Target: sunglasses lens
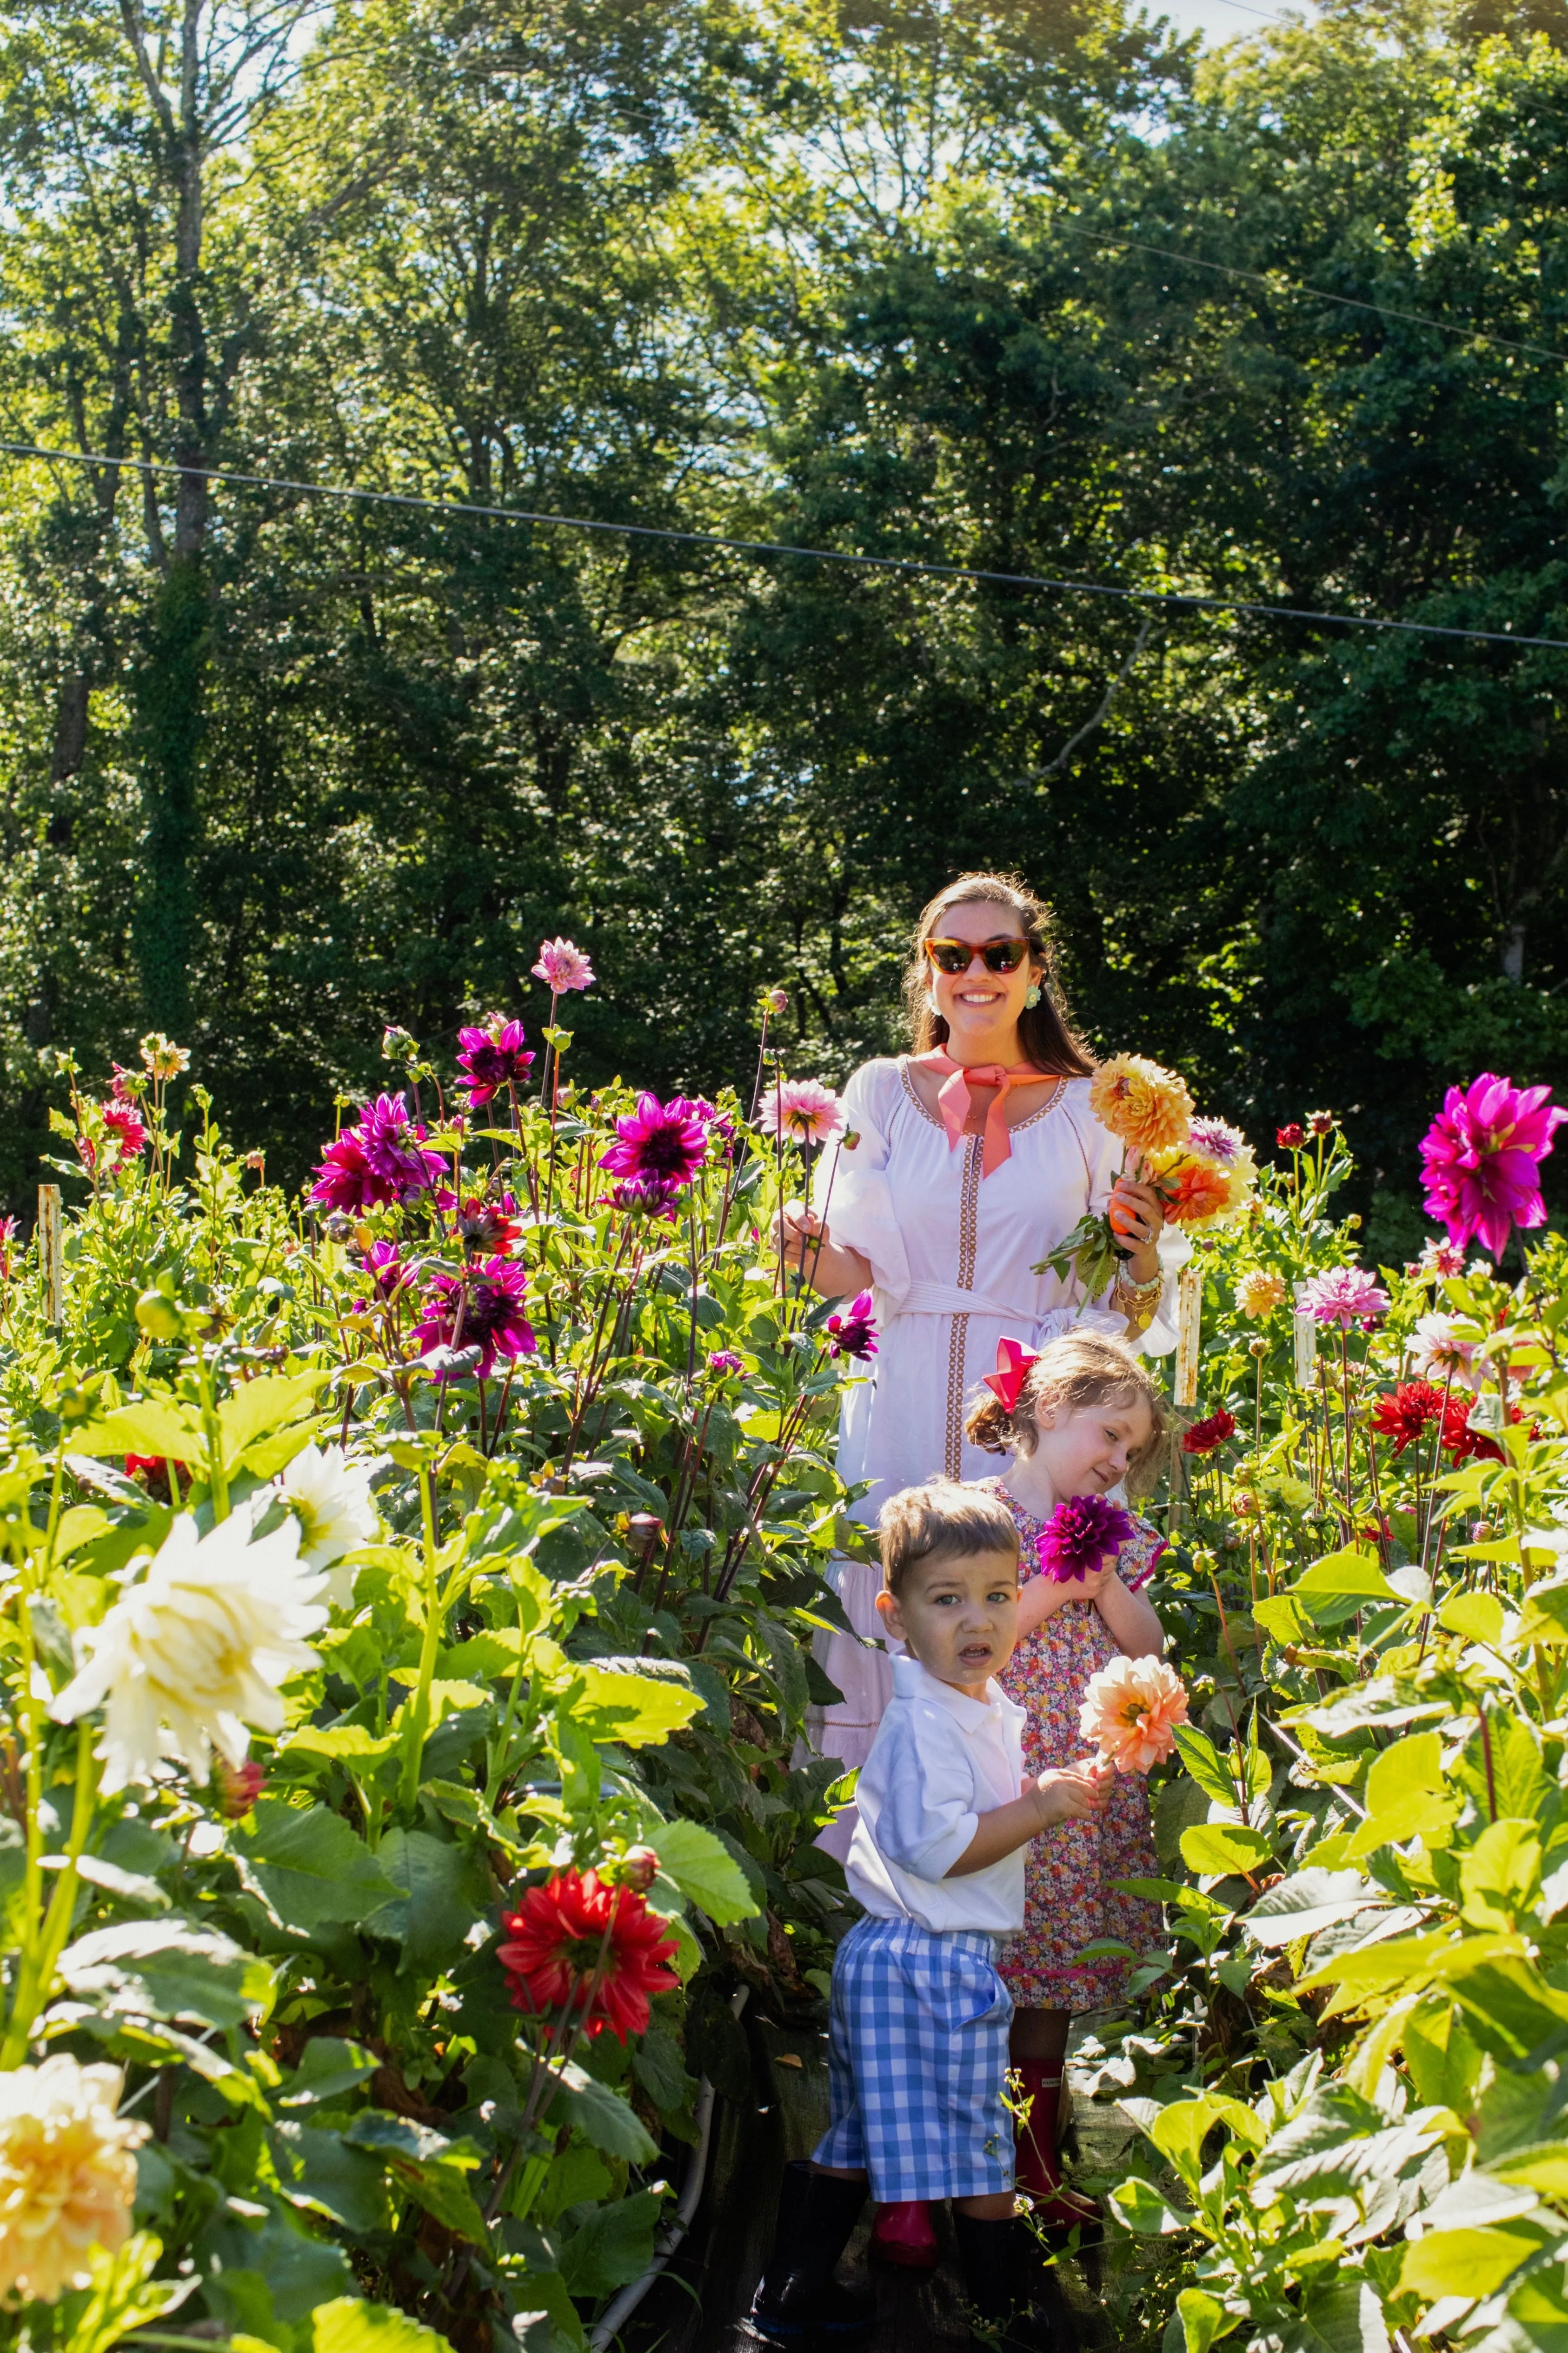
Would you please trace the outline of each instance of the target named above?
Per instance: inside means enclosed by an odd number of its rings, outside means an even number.
[[[982,952],[986,968],[994,974],[1010,974],[1019,967],[1026,953],[1026,943],[1021,940],[1006,940],[987,944]]]
[[[928,952],[942,972],[950,976],[955,976],[967,971],[973,951],[956,942],[927,942]]]

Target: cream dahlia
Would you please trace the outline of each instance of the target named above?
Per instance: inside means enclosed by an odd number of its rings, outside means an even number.
[[[88,2285],[92,2251],[117,2252],[129,2235],[137,2181],[134,2148],[148,2137],[148,2126],[119,2118],[115,2111],[122,2083],[119,2069],[102,2063],[83,2065],[68,2055],[56,2054],[38,2064],[0,2073],[0,2296],[53,2302],[67,2289]]]

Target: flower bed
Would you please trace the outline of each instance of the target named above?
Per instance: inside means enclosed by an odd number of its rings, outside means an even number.
[[[541,955],[552,999],[543,1053],[500,1018],[463,1032],[449,1088],[401,1032],[387,1036],[399,1081],[327,1144],[307,1198],[290,1204],[200,1115],[182,1150],[165,1103],[184,1057],[157,1038],[101,1103],[70,1082],[64,1237],[0,1243],[0,1532],[6,1574],[0,1799],[5,2013],[0,2063],[0,2276],[18,2343],[101,2353],[124,2337],[314,2353],[578,2347],[648,2262],[697,2122],[700,2080],[742,2082],[732,2002],[742,1986],[810,2015],[844,1922],[837,1869],[813,1847],[833,1768],[791,1766],[814,1683],[808,1637],[834,1610],[819,1570],[847,1530],[831,1451],[839,1384],[876,1351],[869,1299],[828,1310],[784,1285],[764,1238],[805,1155],[851,1147],[826,1090],[783,1085],[752,1126],[738,1103],[577,1092],[562,1077],[557,997],[592,978],[563,941]],[[1452,2342],[1560,2353],[1566,2198],[1557,2086],[1568,2013],[1568,1853],[1561,1689],[1568,1630],[1568,1247],[1547,1235],[1510,1283],[1450,1239],[1408,1270],[1364,1270],[1331,1202],[1349,1164],[1331,1117],[1291,1129],[1231,1224],[1195,1219],[1204,1343],[1198,1405],[1171,1446],[1161,1603],[1186,1686],[1142,1667],[1100,1679],[1084,1729],[1125,1770],[1152,1765],[1169,1942],[1140,1959],[1138,2013],[1100,2027],[1085,2053],[1143,2135],[1106,2193],[1126,2260],[1110,2274],[1123,2334],[1174,2352]],[[1493,1081],[1450,1100],[1426,1156],[1433,1213],[1493,1244],[1538,1215],[1534,1172],[1559,1115]],[[1106,1535],[1061,1527],[1064,1575]]]

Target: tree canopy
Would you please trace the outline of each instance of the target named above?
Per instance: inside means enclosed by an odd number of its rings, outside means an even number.
[[[0,22],[0,411],[7,441],[123,463],[0,459],[0,1021],[8,1098],[0,1187],[19,1201],[37,1173],[53,1046],[104,1071],[145,1025],[179,1030],[226,1113],[288,1173],[303,1168],[329,1097],[375,1084],[384,1022],[434,1040],[492,1004],[543,1014],[527,970],[546,931],[591,946],[603,985],[575,1008],[579,1074],[712,1086],[750,1068],[758,987],[782,981],[790,1066],[837,1075],[897,1037],[897,975],[910,915],[961,865],[1017,868],[1053,901],[1066,988],[1091,1041],[1178,1060],[1205,1102],[1258,1132],[1320,1102],[1342,1112],[1371,1169],[1374,1237],[1402,1246],[1414,1143],[1436,1089],[1489,1065],[1527,1082],[1568,1077],[1568,863],[1560,650],[1261,616],[1226,600],[1507,635],[1568,638],[1561,540],[1568,19],[1560,5],[1347,0],[1212,53],[1111,0],[38,0]],[[465,505],[1215,600],[1163,604],[497,518]],[[426,508],[315,495],[300,484],[440,501]]]

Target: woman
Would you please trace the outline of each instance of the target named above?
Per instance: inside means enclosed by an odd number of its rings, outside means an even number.
[[[794,1203],[782,1215],[784,1257],[824,1297],[872,1291],[879,1348],[867,1378],[847,1387],[841,1416],[837,1464],[845,1481],[870,1482],[852,1516],[870,1528],[886,1496],[936,1473],[976,1481],[994,1467],[963,1431],[969,1390],[998,1363],[998,1341],[1010,1336],[1031,1349],[1078,1324],[1125,1338],[1147,1355],[1167,1354],[1176,1343],[1163,1293],[1189,1246],[1173,1232],[1161,1253],[1162,1208],[1155,1191],[1120,1174],[1124,1150],[1089,1109],[1090,1060],[1058,1007],[1043,904],[1016,881],[984,873],[963,875],[928,904],[917,924],[905,985],[915,1052],[863,1064],[845,1088],[846,1142],[817,1164],[814,1211]],[[821,1664],[845,1698],[813,1720],[815,1746],[852,1767],[863,1761],[892,1687],[874,1602],[880,1574],[869,1560],[837,1563],[837,1589],[848,1620],[876,1649],[841,1633],[819,1639]],[[1113,1285],[1094,1301],[1083,1298],[1075,1278],[1035,1270],[1088,1211],[1108,1205],[1130,1253]],[[843,1816],[823,1842],[843,1856],[854,1821]]]

